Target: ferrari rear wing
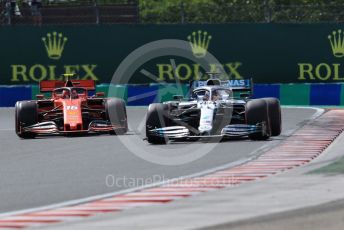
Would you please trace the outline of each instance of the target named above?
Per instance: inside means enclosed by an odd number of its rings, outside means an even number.
[[[40,89],[40,92],[50,92],[57,88],[66,87],[78,87],[83,88],[87,90],[95,90],[95,81],[93,80],[70,80],[66,81],[58,80],[43,80],[45,81],[40,81],[39,85]]]

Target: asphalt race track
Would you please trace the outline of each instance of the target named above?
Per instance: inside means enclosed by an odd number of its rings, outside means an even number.
[[[192,174],[233,162],[233,164],[241,160],[246,159],[260,153],[261,149],[277,144],[293,131],[302,125],[317,111],[313,109],[297,108],[286,108],[282,110],[283,122],[283,132],[281,136],[267,141],[261,141],[239,140],[208,144],[204,143],[178,143],[165,146],[152,146],[142,140],[144,135],[135,134],[142,126],[145,114],[147,108],[131,107],[128,111],[129,126],[132,131],[128,134],[120,137],[107,135],[100,135],[72,137],[45,137],[32,140],[22,140],[17,137],[14,131],[14,109],[0,109],[0,213],[42,206],[125,189],[144,183],[158,182],[163,179],[169,179]],[[139,149],[163,156],[163,164],[153,163],[154,159],[150,162],[140,157]],[[178,158],[176,162],[174,157],[183,153],[183,149],[189,151],[190,147],[195,152],[192,159]],[[206,153],[197,159],[197,153],[207,149]],[[132,152],[136,148],[136,155]],[[211,144],[212,148],[206,149]],[[119,179],[114,183],[114,178]],[[171,158],[170,163],[176,165],[168,165]]]

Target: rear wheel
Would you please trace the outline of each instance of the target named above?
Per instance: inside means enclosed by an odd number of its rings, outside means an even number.
[[[266,133],[260,132],[262,133],[256,133],[248,135],[250,139],[255,140],[265,140],[269,138],[270,136],[270,124],[269,119],[268,106],[267,102],[263,99],[254,99],[249,101],[248,101],[246,105],[246,120],[247,124],[252,125],[256,125],[260,123],[265,123],[266,127]]]
[[[280,101],[276,98],[264,98],[268,105],[268,110],[270,122],[271,136],[277,136],[281,134],[282,127],[281,123],[281,114]]]
[[[35,138],[36,134],[37,133],[30,132],[26,132],[23,130],[24,128],[35,124],[38,123],[38,114],[37,103],[34,101],[20,101],[16,103],[15,108],[15,129],[16,133],[19,137],[27,139],[34,138]]]
[[[120,128],[117,128],[112,131],[110,131],[110,134],[115,135],[120,135],[125,134],[128,130],[127,117],[126,108],[124,100],[116,98],[110,98],[106,100],[105,105],[106,118],[112,125],[116,126],[120,126]]]
[[[154,103],[149,106],[146,119],[146,136],[149,143],[154,144],[166,144],[168,141],[167,137],[163,136],[161,137],[154,135],[151,134],[150,130],[158,128],[168,127],[170,119],[168,118],[169,112],[169,105],[167,104]]]

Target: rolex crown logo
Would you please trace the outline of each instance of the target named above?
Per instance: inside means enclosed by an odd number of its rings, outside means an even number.
[[[208,35],[208,32],[199,30],[200,31],[195,31],[190,35],[187,38],[191,46],[192,51],[195,57],[197,58],[201,58],[205,56],[207,52],[207,50],[209,46],[210,41],[212,37],[213,36]]]
[[[46,37],[42,37],[42,40],[44,44],[49,58],[51,59],[58,60],[61,58],[64,48],[65,45],[68,39],[65,37],[63,37],[62,33],[52,32],[54,33],[47,33]]]
[[[328,38],[330,42],[333,54],[336,57],[344,57],[344,33],[343,31],[339,29],[340,30],[334,31],[332,32],[332,36],[331,33],[328,37]]]

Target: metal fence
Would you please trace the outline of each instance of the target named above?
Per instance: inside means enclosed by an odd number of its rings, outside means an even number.
[[[171,5],[165,8],[165,12],[148,8],[147,5],[140,5],[140,0],[119,0],[115,3],[107,4],[107,1],[95,0],[72,1],[68,3],[59,1],[50,0],[46,0],[40,10],[39,15],[38,24],[52,25],[65,24],[124,24],[149,23],[153,24],[160,23],[174,24],[185,23],[219,23],[248,22],[269,23],[273,22],[278,23],[303,23],[326,22],[344,22],[344,4],[335,4],[331,3],[325,4],[272,4],[268,1],[264,1],[260,4],[248,3],[243,4],[242,0],[238,3],[230,4],[220,0],[223,4],[202,4],[191,6],[187,0],[175,1],[171,1]],[[33,16],[32,7],[23,2],[19,4],[14,8],[5,2],[8,0],[0,0],[0,25],[6,25],[37,24],[37,16]]]
[[[344,22],[344,5],[340,4],[332,5],[328,4],[326,5],[308,4],[306,5],[279,5],[273,6],[269,9],[270,20],[274,22],[310,22],[308,23],[317,22]]]
[[[151,11],[147,14],[142,14],[146,10],[141,7],[141,23],[157,23],[155,22],[165,23],[244,23],[248,22],[269,23],[273,22],[278,23],[303,23],[326,22],[344,22],[344,3],[330,4],[276,4],[266,3],[269,1],[263,1],[259,4],[255,4],[250,1],[246,4],[243,4],[243,1],[236,1],[239,2],[235,4],[205,5],[199,5],[191,8],[187,1],[181,1],[180,3],[175,5],[166,11],[166,14],[162,14],[157,11]]]
[[[39,25],[80,24],[113,24],[138,23],[139,21],[138,3],[134,0],[130,1],[121,1],[124,3],[112,4],[98,4],[97,1],[92,0],[88,1],[78,1],[65,4],[60,4],[48,1],[37,10],[28,4],[23,3],[13,6],[6,1],[2,1],[0,7],[0,24],[5,25],[30,25],[35,24]]]

